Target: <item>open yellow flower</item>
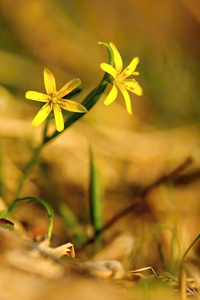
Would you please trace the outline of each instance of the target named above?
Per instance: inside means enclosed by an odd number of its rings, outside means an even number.
[[[44,106],[41,108],[31,124],[34,126],[40,125],[48,116],[53,109],[54,113],[57,131],[61,132],[64,128],[64,122],[62,113],[62,109],[73,112],[86,113],[87,109],[82,105],[74,101],[66,99],[61,99],[68,94],[81,84],[80,79],[76,78],[72,80],[66,84],[58,91],[56,91],[56,85],[55,78],[51,71],[46,68],[44,70],[44,83],[47,94],[42,93],[34,91],[30,91],[26,92],[25,97],[28,99],[43,102],[45,102]]]
[[[111,90],[104,102],[105,105],[108,105],[112,103],[117,97],[118,93],[118,88],[121,92],[125,100],[127,110],[129,114],[132,114],[132,111],[130,97],[127,91],[127,90],[134,93],[139,96],[141,96],[143,92],[141,87],[140,86],[135,80],[136,79],[127,79],[129,76],[134,75],[139,75],[139,73],[135,71],[137,65],[139,61],[139,57],[135,57],[128,66],[129,67],[125,68],[122,72],[123,66],[123,64],[121,56],[117,49],[113,43],[109,43],[113,51],[115,68],[110,65],[106,63],[103,63],[100,65],[103,70],[111,75],[114,78],[110,81],[113,85]]]

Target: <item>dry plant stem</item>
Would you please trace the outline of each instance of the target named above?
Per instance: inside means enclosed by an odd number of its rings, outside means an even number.
[[[192,164],[195,161],[191,158],[193,157],[188,157],[185,161],[184,163],[183,163],[173,171],[169,174],[163,177],[159,180],[158,181],[155,185],[154,183],[153,186],[158,185],[161,183],[168,181],[172,181],[177,178],[177,176]]]
[[[147,270],[151,270],[153,274],[157,279],[158,277],[158,276],[153,268],[150,266],[151,267],[146,267],[134,270],[130,271],[130,273],[135,273],[142,272]]]
[[[182,263],[180,267],[179,278],[179,292],[180,300],[186,300],[186,272],[185,272],[183,264]]]
[[[115,216],[106,224],[102,227],[102,229],[98,231],[92,239],[88,240],[86,244],[82,247],[84,247],[94,242],[97,237],[103,233],[108,229],[117,221],[129,213],[140,205],[143,201],[143,200],[152,189],[160,185],[160,184],[175,180],[179,174],[185,170],[187,168],[193,163],[193,158],[189,157],[178,167],[173,171],[167,175],[162,177],[152,184],[147,187],[137,195],[136,196],[138,197],[134,203],[120,212]]]

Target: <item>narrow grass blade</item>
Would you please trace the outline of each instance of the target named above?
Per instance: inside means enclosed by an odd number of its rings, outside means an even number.
[[[188,253],[194,245],[200,238],[200,234],[199,234],[187,249],[183,255],[181,259],[181,261],[182,263]]]
[[[74,244],[75,244],[79,247],[85,244],[86,240],[87,242],[87,237],[84,229],[79,222],[76,217],[66,204],[62,202],[58,202],[57,205],[57,209],[58,209],[60,214],[66,225],[66,229],[67,233],[69,233],[72,239]]]
[[[103,226],[103,198],[102,183],[99,170],[98,165],[91,151],[90,152],[90,173],[89,194],[90,214],[92,224],[94,229],[96,235],[102,228]]]
[[[14,201],[11,205],[8,210],[9,214],[19,203],[20,202],[25,202],[23,201],[30,202],[35,201],[40,203],[46,210],[48,214],[49,220],[49,224],[47,237],[49,242],[50,242],[51,237],[52,233],[53,225],[54,213],[53,209],[50,204],[49,204],[43,200],[37,197],[25,197],[23,198],[19,198]]]

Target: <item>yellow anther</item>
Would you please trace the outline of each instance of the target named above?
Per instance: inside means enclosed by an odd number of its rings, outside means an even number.
[[[52,97],[52,102],[53,104],[57,104],[58,103],[58,99],[56,97]]]

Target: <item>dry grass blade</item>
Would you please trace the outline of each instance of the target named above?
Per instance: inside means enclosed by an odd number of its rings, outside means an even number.
[[[130,273],[134,273],[143,272],[149,270],[151,270],[153,274],[157,279],[158,277],[158,276],[153,268],[150,266],[151,267],[146,267],[134,270],[130,271]]]

